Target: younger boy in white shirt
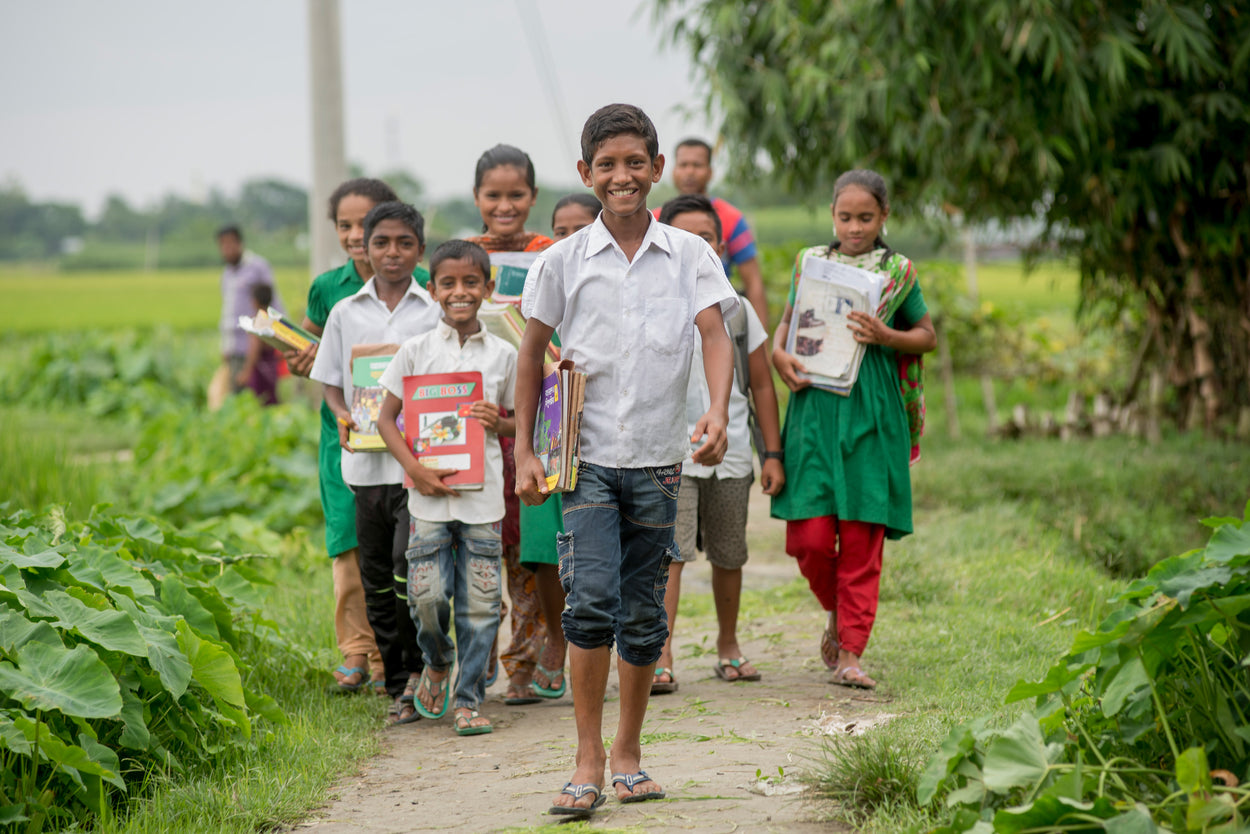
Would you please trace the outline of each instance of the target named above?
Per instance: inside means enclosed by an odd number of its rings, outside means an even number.
[[[354,493],[361,580],[365,595],[366,613],[382,658],[386,679],[386,691],[394,700],[388,721],[395,725],[420,719],[406,692],[422,670],[421,658],[406,602],[406,562],[404,558],[408,521],[402,470],[390,455],[380,452],[353,452],[348,445],[348,431],[356,427],[349,406],[353,396],[351,365],[352,347],[361,344],[400,343],[437,325],[439,308],[412,275],[424,251],[424,219],[414,207],[398,201],[378,203],[364,219],[366,249],[376,273],[358,292],[339,301],[329,313],[310,377],[323,384],[324,400],[339,424],[342,477]]]
[[[560,579],[567,596],[562,622],[568,643],[578,741],[575,772],[553,803],[549,813],[586,817],[604,802],[603,700],[614,641],[619,650],[620,718],[610,757],[617,798],[624,803],[663,798],[664,790],[641,769],[641,733],[654,667],[667,635],[662,597],[671,558],[681,464],[693,442],[704,440],[692,458],[713,465],[723,457],[733,358],[721,315],[738,303],[716,253],[700,238],[658,223],[646,208],[646,196],[664,172],[654,125],[639,108],[617,103],[594,112],[583,128],[578,172],[604,206],[598,220],[542,252],[528,274],[521,309],[529,316],[517,366],[517,493],[529,505],[547,499],[543,469],[531,446],[544,351],[554,331],[559,330],[563,355],[587,374],[577,486],[563,497],[565,532],[557,538]],[[702,338],[711,405],[690,436],[685,433],[685,399],[696,330]]]
[[[716,675],[727,682],[760,680],[760,673],[744,655],[737,640],[737,623],[741,596],[742,569],[748,557],[746,531],[749,495],[754,476],[749,415],[753,399],[762,452],[761,481],[764,495],[778,494],[785,482],[777,401],[766,351],[767,335],[751,304],[742,304],[736,328],[730,327],[731,336],[742,341],[747,360],[740,365],[735,355],[735,383],[730,392],[727,454],[715,467],[689,462],[683,468],[676,527],[678,553],[670,569],[665,598],[669,635],[653,677],[651,695],[677,691],[672,646],[684,562],[694,562],[698,548],[704,550],[711,565],[713,594],[718,620]],[[683,194],[665,203],[659,215],[660,221],[700,236],[722,255],[724,248],[722,223],[711,200],[700,194]],[[699,367],[700,353],[696,348],[687,399],[687,418],[690,429],[707,408],[708,390]]]
[[[460,671],[454,689],[454,730],[459,736],[491,733],[493,724],[477,710],[484,698],[488,659],[500,622],[501,523],[505,513],[502,452],[497,437],[515,435],[514,417],[500,415],[500,407],[512,412],[517,352],[508,342],[486,331],[476,316],[482,300],[493,291],[489,256],[478,244],[454,239],[438,247],[431,257],[429,289],[444,313],[436,329],[406,341],[378,382],[388,391],[377,424],[388,449],[415,483],[408,491],[408,509],[411,519],[407,555],[408,599],[425,665],[413,706],[424,718],[442,718],[451,703],[452,666],[458,663]],[[480,490],[457,491],[440,480],[456,470],[427,468],[417,460],[396,424],[402,410],[405,376],[477,371],[483,379],[483,399],[473,403],[469,414],[486,429],[484,483]],[[448,631],[453,607],[456,637],[454,646]]]

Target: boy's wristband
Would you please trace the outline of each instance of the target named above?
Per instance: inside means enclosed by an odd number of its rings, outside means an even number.
[[[766,460],[773,460],[784,461],[784,451],[765,451],[762,457]]]

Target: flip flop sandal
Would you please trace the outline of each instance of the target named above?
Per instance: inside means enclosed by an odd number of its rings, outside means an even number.
[[[382,679],[369,681],[369,685],[375,695],[390,698],[389,694],[386,689],[386,681]]]
[[[422,673],[418,688],[414,698],[413,705],[416,711],[424,718],[435,720],[443,718],[448,710],[450,702],[450,692],[451,668],[447,669],[447,674],[439,684],[437,690],[429,675],[428,666]],[[442,708],[437,712],[432,711],[423,704],[420,695],[423,691],[431,695],[441,694],[442,700]],[[433,700],[437,701],[437,696]]]
[[[593,794],[595,798],[592,804],[586,807],[552,805],[549,810],[549,815],[560,815],[581,818],[590,818],[599,807],[603,805],[607,798],[599,786],[589,783],[575,785],[571,782],[567,782],[560,793],[572,796],[575,801],[587,794]]]
[[[391,727],[413,723],[423,718],[416,710],[414,704],[402,702],[397,699],[391,706],[388,712],[388,726]]]
[[[852,688],[867,690],[875,690],[877,683],[868,683],[868,678],[858,666],[846,666],[835,670],[832,682],[835,684]],[[859,676],[862,680],[854,680],[848,677],[848,673],[854,673]]]
[[[528,705],[538,703],[543,699],[532,693],[533,681],[529,685],[525,686],[510,684],[504,699],[505,705]]]
[[[421,674],[410,674],[404,690],[399,699],[403,703],[413,703],[415,699],[415,694],[420,682]]]
[[[833,670],[837,669],[838,656],[840,649],[840,645],[835,634],[831,633],[827,629],[823,632],[820,644],[820,652],[822,660],[828,669]]]
[[[535,694],[548,699],[558,699],[565,694],[567,687],[567,681],[565,677],[563,667],[555,671],[547,669],[540,664],[536,664],[536,671],[542,675],[550,683],[558,677],[560,681],[559,687],[543,688],[535,680],[531,680],[531,689]]]
[[[655,695],[668,694],[676,692],[679,686],[672,669],[665,667],[656,667],[654,671],[650,694]],[[661,681],[657,679],[662,675],[669,675],[669,681]]]
[[[454,724],[454,729],[457,735],[466,736],[488,734],[493,731],[493,726],[489,723],[482,725],[474,726],[471,722],[475,719],[481,717],[479,711],[466,708],[458,708],[455,713]]]
[[[655,790],[640,794],[633,793],[634,785],[652,780],[643,769],[634,774],[614,773],[611,779],[613,785],[621,784],[631,791],[629,795],[618,800],[622,803],[634,803],[652,800],[665,799],[666,793],[662,790]]]
[[[740,668],[743,665],[749,663],[745,656],[741,656],[733,660],[720,659],[713,667],[715,673],[720,679],[728,682],[749,681],[760,681],[761,675],[758,671],[749,675],[741,673]],[[727,672],[727,666],[739,671],[738,675],[730,677]]]
[[[345,679],[353,675],[358,674],[362,677],[361,681],[353,684],[344,682],[344,680],[336,679],[336,683],[331,686],[331,690],[340,694],[345,694],[354,693],[360,690],[365,684],[366,669],[358,666],[352,667],[348,667],[344,665],[340,665],[333,672],[340,674]]]

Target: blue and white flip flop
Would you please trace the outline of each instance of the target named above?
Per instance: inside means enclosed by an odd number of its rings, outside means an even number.
[[[623,803],[633,803],[666,798],[666,793],[661,790],[655,790],[639,794],[633,792],[636,785],[652,780],[643,769],[634,774],[614,773],[611,779],[612,785],[623,784],[631,793],[619,801]]]
[[[560,815],[581,818],[590,818],[598,808],[604,804],[606,797],[599,786],[589,783],[575,785],[571,782],[567,782],[560,792],[573,797],[575,801],[588,794],[593,794],[594,800],[590,806],[583,807],[571,806],[552,805],[549,810],[549,815]]]

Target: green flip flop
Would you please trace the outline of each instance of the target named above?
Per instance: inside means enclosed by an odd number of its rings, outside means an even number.
[[[447,674],[435,690],[435,686],[429,676],[429,667],[425,668],[422,673],[419,685],[412,704],[421,716],[428,719],[437,720],[445,716],[448,710],[450,702],[451,667],[447,670]],[[420,696],[422,692],[429,694],[441,693],[442,699],[442,708],[437,712],[432,711],[424,705]]]
[[[562,666],[559,670],[548,670],[540,664],[536,664],[536,671],[542,674],[549,683],[560,677],[560,687],[543,688],[536,681],[532,680],[530,685],[532,690],[536,695],[549,699],[558,699],[565,694],[567,687],[567,680]]]

